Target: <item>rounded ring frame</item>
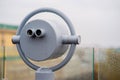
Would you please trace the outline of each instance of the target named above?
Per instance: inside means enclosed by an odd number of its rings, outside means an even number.
[[[71,36],[72,35],[76,35],[72,24],[70,20],[61,12],[58,10],[50,8],[42,8],[37,10],[36,10],[32,12],[24,18],[24,19],[21,23],[16,34],[16,35],[20,35],[20,33],[22,29],[28,20],[33,16],[39,13],[48,12],[53,13],[61,17],[66,23],[69,28]],[[48,68],[51,69],[53,71],[55,71],[61,68],[68,63],[73,55],[74,51],[76,47],[76,44],[71,44],[69,51],[67,55],[63,61],[58,64],[54,66]],[[17,44],[16,45],[20,56],[27,65],[33,69],[36,70],[41,67],[38,67],[40,66],[35,65],[28,60],[24,54],[24,53],[21,48],[20,44],[19,43]]]

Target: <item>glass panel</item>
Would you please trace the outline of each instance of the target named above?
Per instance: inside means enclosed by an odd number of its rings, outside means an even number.
[[[77,49],[74,55],[69,63],[63,68],[55,72],[55,77],[56,79],[54,80],[94,80],[92,79],[93,69],[93,49],[91,48],[77,48]],[[6,79],[11,80],[35,80],[35,71],[30,68],[23,62],[19,56],[17,51],[16,48],[17,47],[6,47],[5,49],[6,55],[5,53],[6,57]]]
[[[110,48],[112,49],[101,49],[99,55],[99,80],[120,80],[120,49],[114,49]]]
[[[91,48],[77,48],[77,49],[74,55],[71,60],[65,67],[60,70],[56,72],[57,74],[56,73],[56,77],[57,75],[56,80],[93,80],[93,49]]]
[[[19,56],[17,51],[16,47],[7,47],[5,48],[6,56],[6,79],[9,80],[17,80],[15,79],[20,80],[34,80],[34,74],[33,70],[31,70],[28,66],[27,67],[25,63],[24,65],[24,63]]]

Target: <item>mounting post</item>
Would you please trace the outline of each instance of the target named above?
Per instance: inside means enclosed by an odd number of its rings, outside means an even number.
[[[40,68],[36,71],[35,76],[35,80],[54,80],[54,73],[51,69],[45,68]]]

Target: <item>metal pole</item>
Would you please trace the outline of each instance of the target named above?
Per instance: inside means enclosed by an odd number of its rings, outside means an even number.
[[[3,46],[3,79],[5,79],[5,46]]]
[[[2,72],[3,72],[2,76],[3,80],[5,79],[5,43],[4,39],[5,41],[4,36],[4,32],[2,32],[2,41],[3,53],[3,65],[2,66],[3,68]]]
[[[93,51],[93,56],[92,54],[93,58],[92,61],[93,59],[92,67],[93,65],[92,74],[92,80],[94,80],[94,72],[95,74],[94,69],[94,47],[92,51]]]

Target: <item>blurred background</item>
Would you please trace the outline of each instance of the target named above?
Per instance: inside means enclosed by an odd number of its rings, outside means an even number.
[[[0,0],[0,80],[6,79],[9,80],[15,80],[16,78],[19,80],[34,80],[34,76],[35,71],[26,66],[19,56],[16,47],[11,42],[11,38],[14,34],[15,36],[16,31],[24,17],[28,14],[34,10],[45,7],[48,7],[57,9],[61,11],[68,16],[71,21],[73,24],[78,35],[81,35],[81,43],[77,48],[75,54],[69,63],[63,68],[56,72],[56,80],[99,80],[119,80],[120,76],[120,57],[119,59],[120,53],[120,35],[119,37],[120,31],[120,1],[118,0],[33,0]],[[52,60],[38,63],[32,62],[38,65],[41,65],[46,66],[46,65],[50,66],[60,62],[62,60],[63,60],[64,56],[63,56],[56,60]],[[33,18],[37,18],[54,19],[57,18],[53,16],[49,17],[48,16],[50,15],[39,15]],[[52,63],[53,64],[48,64],[48,63]]]

